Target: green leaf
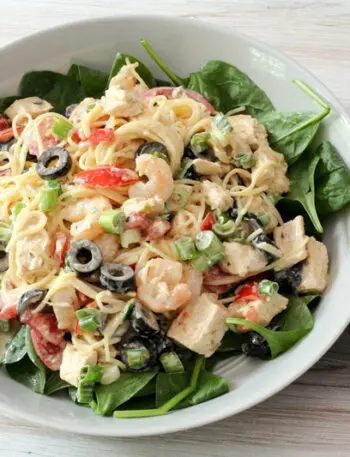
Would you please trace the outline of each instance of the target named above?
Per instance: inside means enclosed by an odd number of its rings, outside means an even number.
[[[84,97],[84,93],[82,88],[79,83],[72,77],[51,71],[34,71],[27,73],[22,77],[19,88],[19,93],[20,97],[26,97],[37,96],[51,103],[53,106],[54,111],[63,112],[68,105],[80,102]]]
[[[7,371],[11,378],[24,385],[32,390],[37,393],[43,393],[45,386],[45,373],[34,365],[27,355],[16,363],[12,363],[6,366]]]
[[[27,353],[26,342],[26,325],[22,325],[13,338],[9,343],[6,349],[3,362],[5,364],[11,364],[16,363],[23,359]]]
[[[0,99],[0,114],[3,114],[10,105],[15,101],[22,97],[16,96],[9,96],[1,98]]]
[[[326,141],[320,145],[316,151],[316,155],[320,156],[320,161],[317,167],[315,179],[316,187],[316,206],[319,213],[325,215],[339,210],[346,206],[350,201],[350,174],[345,164],[334,147],[330,142]]]
[[[105,90],[107,84],[108,78],[108,73],[81,65],[73,64],[68,71],[68,75],[79,83],[84,93],[85,97],[100,98],[103,94]]]
[[[25,341],[27,354],[30,359],[35,366],[45,373],[46,373],[46,368],[36,353],[34,348],[33,345],[31,335],[31,330],[29,326],[25,326],[26,328]]]
[[[68,394],[70,398],[73,402],[77,403],[77,394],[78,390],[77,388],[73,386],[69,386],[68,389]]]
[[[274,112],[269,113],[261,118],[260,121],[265,127],[269,134],[269,142],[272,148],[283,154],[288,164],[294,163],[306,149],[314,137],[320,125],[319,114],[310,111],[304,112]],[[305,129],[305,123],[311,123]]]
[[[96,387],[95,392],[97,405],[96,406],[95,411],[103,415],[107,415],[112,413],[114,409],[131,399],[133,397],[151,381],[157,373],[157,371],[149,371],[151,372],[137,373],[122,373],[119,379],[113,383],[108,385],[100,385]]]
[[[243,335],[232,333],[234,332],[226,332],[226,333],[223,338],[220,346],[217,351],[221,353],[241,351],[241,346],[245,339]]]
[[[287,195],[282,200],[282,204],[285,202],[295,201],[300,203],[307,213],[317,232],[322,233],[323,229],[316,210],[315,201],[315,170],[320,160],[320,156],[316,155],[311,159],[309,153],[307,156],[303,157],[288,169],[288,177],[290,180],[290,189]]]
[[[47,378],[45,386],[45,394],[47,395],[51,395],[59,391],[70,387],[70,384],[60,378],[60,376],[59,372],[50,372],[47,377]]]
[[[138,66],[136,69],[137,72],[147,85],[148,87],[152,88],[157,85],[156,81],[151,72],[142,62],[133,56],[121,53],[117,53],[109,75],[107,86],[113,76],[114,77],[126,63],[126,58],[132,63],[138,62]]]
[[[229,388],[227,382],[223,377],[204,371],[200,373],[196,390],[177,406],[176,409],[184,408],[198,404],[209,400],[229,392]],[[157,376],[157,386],[156,403],[157,407],[160,407],[181,391],[188,385],[190,378],[190,372],[173,374],[161,373]]]
[[[208,99],[213,106],[219,111],[225,113],[235,108],[244,106],[249,114],[255,117],[261,116],[274,110],[274,108],[271,101],[264,91],[257,86],[247,75],[231,65],[222,61],[212,60],[203,66],[198,72],[192,73],[186,82],[186,87],[198,92]]]
[[[286,312],[281,326],[281,330],[273,331],[250,321],[238,318],[229,318],[225,321],[230,325],[243,325],[252,329],[264,337],[269,345],[271,352],[271,357],[274,358],[281,353],[285,352],[306,335],[313,327],[313,318],[311,313],[308,308],[308,304],[312,302],[317,296],[310,296],[300,297],[294,296],[289,298],[288,308]]]

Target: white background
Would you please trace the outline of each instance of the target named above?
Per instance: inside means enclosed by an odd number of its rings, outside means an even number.
[[[262,457],[329,457],[350,455],[350,334],[349,329],[330,352],[310,371],[295,383],[271,399],[247,412],[216,424],[199,429],[162,437],[135,439],[112,439],[80,437],[42,429],[7,418],[0,415],[0,457],[7,457],[67,457],[164,457],[221,457],[225,456]],[[350,110],[350,0],[106,0],[0,0],[0,46],[36,31],[62,23],[90,17],[112,15],[124,12],[142,13],[165,12],[180,16],[192,16],[229,26],[265,42],[295,58],[323,81],[346,107]]]

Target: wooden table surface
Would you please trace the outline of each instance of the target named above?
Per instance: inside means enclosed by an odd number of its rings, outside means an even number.
[[[0,415],[0,457],[34,456],[39,457],[88,457],[117,455],[121,457],[173,457],[177,456],[196,457],[242,456],[277,457],[329,457],[350,455],[350,331],[348,328],[329,353],[306,374],[286,389],[260,405],[235,417],[199,429],[160,437],[136,439],[110,439],[70,435],[40,428]],[[248,35],[260,39],[295,58],[324,82],[350,111],[350,0],[127,0],[24,0],[0,0],[0,46],[36,31],[58,24],[83,18],[109,15],[131,11],[135,13],[165,12],[180,16],[193,16],[227,26],[233,26]]]

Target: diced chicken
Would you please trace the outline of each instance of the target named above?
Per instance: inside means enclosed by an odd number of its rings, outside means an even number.
[[[47,254],[49,243],[47,232],[45,230],[34,235],[26,236],[16,242],[16,255],[15,257],[18,277],[22,278],[29,274],[34,277],[47,273],[46,266],[48,257]]]
[[[69,330],[73,330],[75,327],[75,323],[76,319],[75,314],[75,309],[73,305],[74,301],[76,297],[75,292],[73,287],[64,287],[57,292],[51,297],[51,301],[54,312],[57,319],[59,329]]]
[[[127,218],[130,214],[134,213],[138,213],[150,215],[155,215],[163,212],[164,208],[164,201],[160,197],[156,196],[155,197],[146,199],[141,197],[132,198],[125,201],[121,208]]]
[[[89,348],[85,351],[79,350],[70,343],[68,343],[64,350],[62,362],[60,368],[60,375],[61,379],[76,387],[78,387],[79,378],[81,369],[86,365],[96,365],[97,361],[97,352]]]
[[[307,245],[309,238],[305,235],[304,220],[302,216],[297,216],[296,218],[278,227],[274,231],[274,239],[275,243],[282,253],[282,257],[275,262],[274,270],[279,271],[288,268],[304,260],[307,256]]]
[[[224,211],[232,207],[233,201],[232,197],[230,195],[229,191],[224,189],[217,184],[207,180],[202,183],[202,186],[207,204],[213,209],[219,209],[220,211]]]
[[[221,172],[221,167],[220,163],[216,162],[212,162],[204,159],[198,159],[200,158],[193,160],[193,165],[196,172],[201,175],[211,175],[220,174]]]
[[[301,281],[296,290],[301,293],[321,294],[325,289],[328,282],[328,255],[326,246],[322,243],[317,241],[315,238],[311,237],[307,245],[307,250],[308,256],[303,264],[301,275]]]
[[[266,130],[263,125],[259,124],[256,119],[249,115],[237,115],[229,117],[229,119],[235,133],[250,146],[253,151],[257,149],[261,144],[265,145],[267,138],[267,134]]]
[[[11,120],[18,115],[22,115],[28,113],[34,118],[51,110],[53,107],[50,103],[38,97],[30,97],[14,101],[7,109],[5,113]]]
[[[271,232],[277,227],[278,223],[278,219],[276,214],[277,210],[262,197],[258,195],[253,197],[248,209],[248,211],[256,215],[266,215],[269,219],[269,223],[264,227],[266,232]],[[241,205],[243,207],[247,204],[249,197],[242,197],[240,200]]]
[[[241,278],[242,279],[255,275],[263,271],[267,265],[267,258],[261,251],[248,244],[243,244],[232,241],[223,243],[225,256],[220,265],[221,269],[225,272]]]
[[[252,169],[252,181],[256,183],[257,186],[266,186],[266,192],[275,195],[281,195],[289,190],[289,180],[286,175],[287,169],[287,165],[282,154],[273,151],[266,142],[266,145],[262,145],[255,151],[254,155],[256,162],[255,166]]]
[[[232,303],[228,309],[228,315],[231,317],[235,317],[249,320],[257,324],[264,326],[268,325],[274,317],[285,309],[288,304],[288,299],[277,293],[269,298],[262,297],[246,303]]]
[[[199,354],[209,357],[217,350],[227,329],[225,322],[226,313],[226,309],[219,303],[215,294],[210,294],[204,293],[196,300],[187,305],[179,315],[173,322],[168,332],[168,337],[180,344]]]
[[[75,107],[71,112],[69,119],[75,124],[80,122],[83,117],[88,111],[91,108],[95,106],[98,101],[94,98],[88,97],[83,100],[77,105]]]
[[[142,103],[129,91],[124,90],[119,87],[114,85],[110,85],[110,87],[106,90],[105,95],[102,99],[102,103],[106,112],[111,115],[116,116],[126,117],[135,116],[142,112]]]

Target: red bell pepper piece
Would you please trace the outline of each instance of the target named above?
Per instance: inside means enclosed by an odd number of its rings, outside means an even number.
[[[111,166],[102,166],[96,168],[84,171],[77,174],[74,179],[74,182],[89,187],[111,188],[112,189],[116,187],[128,186],[134,183],[138,180],[138,176],[134,171],[127,169],[119,168]]]
[[[209,212],[202,222],[200,228],[201,231],[210,230],[211,230],[214,224],[216,223],[215,218],[212,212]]]

